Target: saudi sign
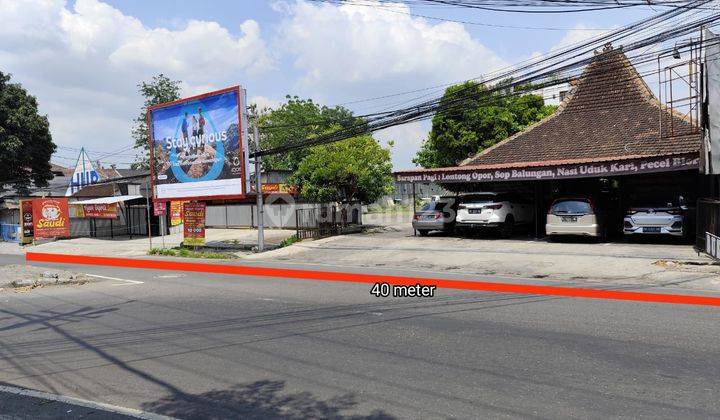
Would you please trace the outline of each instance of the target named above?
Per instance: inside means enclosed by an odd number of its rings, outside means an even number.
[[[96,183],[100,181],[100,177],[86,153],[83,147],[81,148],[79,156],[67,190],[65,196],[70,196],[79,191],[84,187]]]
[[[245,195],[247,164],[244,129],[246,129],[241,112],[244,108],[243,92],[238,86],[151,107],[148,111],[148,125],[151,129],[150,141],[154,200],[186,199],[237,198]]]

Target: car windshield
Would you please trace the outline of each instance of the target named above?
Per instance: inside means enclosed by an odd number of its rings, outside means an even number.
[[[654,208],[652,209],[663,208],[676,207],[676,204],[673,203],[672,200],[661,200],[656,199],[652,200],[635,200],[632,205],[633,208]]]
[[[451,204],[447,201],[433,201],[424,205],[420,210],[421,211],[440,211],[450,205]]]
[[[476,195],[466,196],[462,198],[462,202],[472,204],[476,204],[494,202],[500,199],[497,194],[474,194]]]
[[[558,201],[553,204],[551,211],[554,214],[588,214],[592,213],[592,209],[588,201],[584,200],[561,200],[563,201]]]

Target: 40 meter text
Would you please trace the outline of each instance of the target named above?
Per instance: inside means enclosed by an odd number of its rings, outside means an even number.
[[[378,297],[433,297],[437,286],[416,284],[414,285],[392,285],[388,283],[375,283],[371,289],[370,293]]]

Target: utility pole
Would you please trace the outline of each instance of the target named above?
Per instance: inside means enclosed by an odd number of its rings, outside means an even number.
[[[258,214],[258,252],[264,252],[264,215],[262,190],[261,173],[261,157],[256,155],[254,159],[255,169],[255,184]],[[258,120],[258,116],[255,112],[253,116],[253,135],[255,146],[256,153],[260,150]]]

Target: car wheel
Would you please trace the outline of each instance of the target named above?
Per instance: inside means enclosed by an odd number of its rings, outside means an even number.
[[[428,230],[418,230],[418,231],[420,235],[421,236],[426,237],[424,236],[428,236],[429,232]]]
[[[503,224],[500,228],[500,235],[501,237],[506,239],[511,237],[513,233],[514,229],[514,220],[512,216],[507,216],[505,221]]]

